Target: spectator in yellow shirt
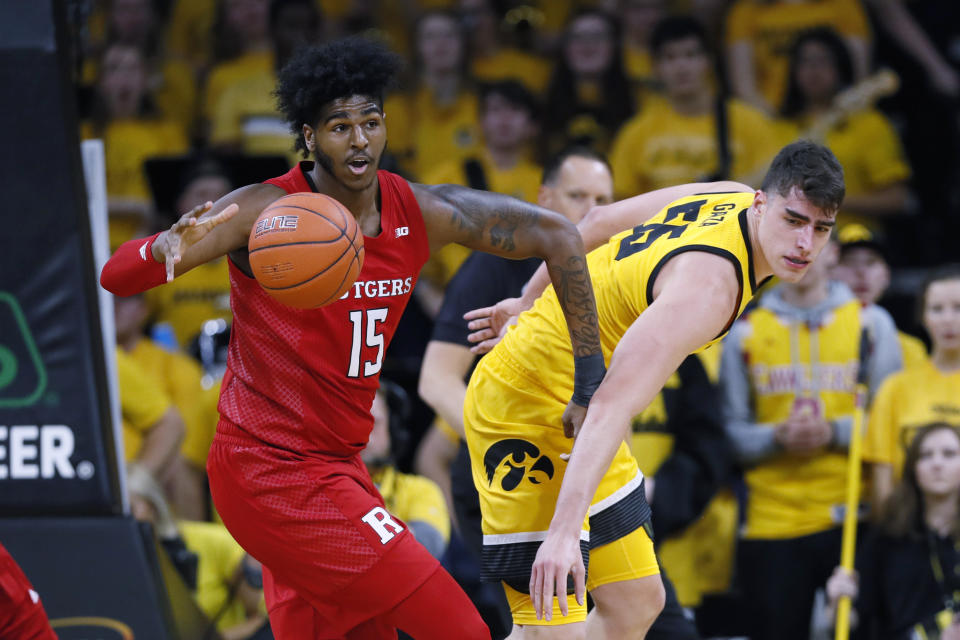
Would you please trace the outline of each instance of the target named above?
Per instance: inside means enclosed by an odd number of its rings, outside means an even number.
[[[148,338],[144,332],[148,319],[148,309],[141,295],[124,298],[114,297],[114,303],[117,343],[166,394],[182,419],[185,427],[184,435],[179,454],[172,463],[168,476],[171,497],[178,514],[186,518],[200,520],[206,518],[207,508],[205,477],[206,455],[190,455],[199,448],[194,443],[198,441],[209,443],[219,417],[215,410],[211,415],[209,404],[204,401],[204,390],[201,383],[202,369],[195,361],[184,353],[169,351]]]
[[[477,104],[466,74],[466,37],[459,19],[451,12],[435,10],[424,13],[416,24],[414,42],[416,76],[411,87],[385,99],[384,110],[391,133],[390,144],[402,171],[419,180],[433,168],[444,162],[462,158],[473,151],[479,139]]]
[[[677,184],[727,178],[743,180],[763,171],[778,148],[770,122],[762,113],[739,100],[718,97],[711,71],[711,58],[706,33],[698,21],[688,17],[671,17],[659,22],[650,39],[656,72],[663,86],[665,100],[653,100],[644,105],[640,113],[627,122],[617,135],[611,155],[617,197],[623,198]],[[726,135],[721,136],[724,128],[719,126],[721,115],[726,123]]]
[[[211,116],[210,145],[223,152],[240,152],[250,155],[284,155],[293,165],[300,159],[290,143],[290,132],[288,124],[277,108],[273,92],[277,83],[277,73],[300,45],[318,42],[323,29],[323,18],[317,9],[314,0],[275,0],[270,4],[269,30],[273,56],[273,66],[236,80],[224,88],[219,98],[212,107]]]
[[[273,69],[275,65],[274,54],[271,46],[269,26],[269,10],[270,0],[220,0],[213,28],[213,64],[206,79],[201,106],[201,114],[205,121],[213,120],[215,107],[226,89],[244,79]]]
[[[858,0],[735,0],[727,16],[725,43],[727,62],[731,85],[735,95],[771,115],[778,112],[786,89],[789,50],[798,34],[814,27],[830,27],[839,32],[853,53],[855,76],[858,80],[865,76],[870,64],[870,36],[868,19]]]
[[[654,28],[666,14],[666,0],[620,0],[619,9],[623,24],[623,49],[624,69],[632,87],[635,104],[642,107],[645,99],[653,97],[658,84],[654,70],[653,57],[651,53],[650,38]]]
[[[840,228],[837,238],[840,244],[840,255],[839,260],[832,273],[833,277],[847,284],[863,305],[878,304],[890,284],[890,269],[884,255],[884,249],[872,232],[864,226],[854,223]],[[904,369],[908,369],[924,364],[927,360],[926,346],[920,339],[902,331],[897,331],[903,357]]]
[[[930,338],[932,347],[929,361],[921,366],[899,372],[886,380],[875,397],[871,408],[868,427],[864,441],[863,459],[872,464],[873,496],[875,505],[880,505],[892,490],[894,480],[901,477],[905,453],[920,426],[932,422],[944,422],[960,427],[960,266],[955,265],[935,270],[929,277],[920,299],[923,324]]]
[[[222,319],[229,323],[233,318],[229,305],[229,278],[227,258],[223,257],[197,267],[167,284],[151,289],[144,293],[154,325],[167,325],[173,330],[178,346],[185,347],[200,331],[204,322],[211,319]],[[160,207],[173,209],[168,213],[176,216],[166,224],[171,224],[183,213],[207,201],[214,202],[232,190],[232,182],[221,165],[211,159],[201,159],[193,164],[189,164],[171,180],[178,194],[172,197],[173,204]],[[157,185],[165,181],[157,179]]]
[[[167,54],[163,41],[162,21],[155,2],[151,0],[111,0],[105,8],[102,22],[94,13],[89,23],[91,48],[96,54],[83,62],[82,79],[85,85],[94,82],[98,74],[99,56],[108,44],[122,44],[138,48],[143,53],[148,69],[148,90],[160,114],[166,119],[178,122],[184,131],[191,132],[195,113],[196,93],[196,81],[192,67],[182,60]]]
[[[116,348],[117,371],[121,413],[124,456],[127,462],[137,462],[158,481],[163,482],[169,479],[171,468],[177,456],[184,431],[183,421],[163,388],[129,355],[122,349]]]
[[[521,82],[529,89],[541,95],[545,89],[550,76],[550,65],[546,60],[515,47],[506,45],[502,40],[503,27],[491,0],[458,0],[458,10],[469,37],[470,61],[470,69],[474,78],[483,82],[491,82],[511,79]]]
[[[533,142],[538,133],[537,118],[538,109],[534,98],[522,84],[516,81],[508,80],[481,86],[479,100],[480,122],[483,135],[483,147],[461,160],[453,160],[440,165],[425,176],[425,182],[432,184],[452,183],[505,194],[530,202],[536,202],[540,183],[541,167],[530,160]],[[460,245],[448,245],[433,255],[424,267],[417,288],[419,299],[431,316],[439,309],[446,284],[471,252]]]
[[[197,604],[224,640],[244,640],[251,637],[264,626],[267,619],[263,603],[262,568],[258,562],[246,554],[221,523],[175,519],[161,489],[150,474],[137,464],[127,467],[128,489],[132,514],[138,521],[151,523],[160,544],[192,593]]]
[[[784,143],[797,138],[808,138],[826,144],[835,154],[843,166],[847,192],[840,214],[845,223],[857,222],[877,231],[890,216],[903,213],[906,208],[909,192],[906,182],[911,175],[898,135],[884,115],[872,107],[838,113],[835,99],[841,90],[851,87],[854,79],[853,62],[845,41],[832,29],[820,28],[800,33],[791,49],[788,83],[781,113],[786,125]]]
[[[118,43],[108,47],[101,58],[90,118],[80,126],[82,139],[101,138],[104,142],[111,246],[118,246],[150,226],[151,204],[144,172],[144,161],[149,157],[184,153],[188,147],[186,135],[179,123],[159,117],[148,92],[148,71],[143,52],[136,47]]]

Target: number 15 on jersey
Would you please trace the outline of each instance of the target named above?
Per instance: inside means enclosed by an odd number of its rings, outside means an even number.
[[[350,355],[350,361],[347,376],[351,378],[361,377],[361,362],[362,346],[377,349],[375,360],[363,360],[362,365],[362,377],[369,377],[377,374],[381,370],[385,347],[385,338],[379,326],[387,320],[388,307],[363,310],[355,310],[349,311],[349,319],[352,325],[352,339]]]

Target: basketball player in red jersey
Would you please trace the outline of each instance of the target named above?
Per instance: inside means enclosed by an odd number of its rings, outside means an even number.
[[[16,638],[22,640],[56,640],[57,636],[51,627],[38,594],[8,551],[0,543],[0,638]]]
[[[559,293],[574,346],[577,384],[563,421],[570,430],[576,429],[604,372],[595,305],[578,232],[563,216],[505,196],[450,185],[420,186],[377,168],[387,140],[381,95],[398,70],[394,56],[378,45],[359,39],[348,39],[301,51],[281,72],[276,96],[297,138],[296,145],[315,162],[303,162],[283,176],[238,189],[215,203],[196,208],[163,233],[122,245],[104,268],[100,283],[112,292],[130,296],[223,255],[229,255],[233,328],[219,406],[221,418],[209,456],[208,471],[216,509],[237,541],[264,565],[267,602],[274,634],[279,638],[395,638],[398,627],[419,640],[489,638],[489,632],[465,594],[396,517],[388,513],[359,456],[372,427],[371,409],[384,354],[428,253],[450,242],[508,257],[542,256]],[[246,248],[251,226],[263,210],[286,193],[316,191],[337,199],[352,212],[365,236],[366,261],[355,284],[340,301],[317,310],[296,310],[276,302],[263,291],[251,275]]]

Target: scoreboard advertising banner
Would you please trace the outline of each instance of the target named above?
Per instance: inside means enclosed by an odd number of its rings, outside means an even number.
[[[0,93],[0,139],[3,148],[0,159],[0,275],[0,518],[18,515],[103,515],[119,512],[118,484],[95,275],[72,88],[66,56],[59,56],[51,2],[11,2],[0,7],[0,86],[7,88]]]

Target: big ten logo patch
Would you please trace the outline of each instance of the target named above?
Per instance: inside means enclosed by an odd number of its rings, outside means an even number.
[[[373,508],[360,519],[367,524],[376,532],[380,539],[381,544],[386,544],[398,534],[403,531],[403,527],[393,519],[387,510],[379,506]]]
[[[525,478],[534,484],[540,484],[554,477],[554,463],[546,456],[541,454],[539,448],[530,442],[520,439],[505,439],[497,442],[490,446],[484,455],[484,465],[488,482],[491,487],[495,478],[501,477],[500,485],[503,490],[510,491],[516,489]]]

